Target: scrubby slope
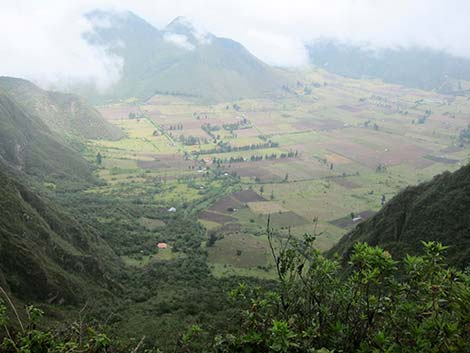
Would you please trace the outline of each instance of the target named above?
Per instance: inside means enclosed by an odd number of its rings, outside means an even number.
[[[78,153],[63,142],[36,116],[31,115],[8,96],[0,91],[0,159],[13,168],[42,179],[55,180],[66,177],[70,180],[79,181],[91,181],[90,166]]]
[[[359,242],[366,242],[372,245],[379,245],[388,249],[395,255],[399,256],[408,253],[417,253],[421,247],[421,241],[437,240],[448,246],[449,262],[459,266],[465,266],[470,264],[470,164],[453,173],[447,172],[437,176],[432,180],[417,186],[409,187],[388,202],[379,213],[359,226],[349,234],[345,235],[342,239],[334,248],[330,250],[330,254],[337,253],[345,255],[350,252],[354,243]]]
[[[116,286],[106,275],[106,270],[113,266],[113,253],[103,241],[91,229],[81,226],[69,215],[63,211],[51,200],[35,192],[7,171],[8,167],[0,163],[0,208],[2,216],[0,218],[0,285],[7,288],[16,298],[29,301],[33,300],[53,303],[72,303],[82,300],[91,288],[98,288],[98,282],[103,292]]]
[[[0,77],[0,93],[2,90],[6,93],[29,114],[38,116],[50,129],[61,135],[70,135],[74,137],[80,137],[94,139],[110,139],[112,140],[121,138],[123,134],[121,130],[105,120],[97,110],[87,103],[81,98],[75,95],[49,91],[44,90],[25,80],[11,77]]]

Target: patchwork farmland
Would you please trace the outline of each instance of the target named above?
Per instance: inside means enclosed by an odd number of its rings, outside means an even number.
[[[92,191],[125,194],[145,202],[155,203],[166,209],[171,207],[197,217],[209,232],[215,232],[216,241],[208,251],[214,273],[221,275],[232,273],[262,275],[272,273],[272,264],[266,259],[267,241],[263,236],[268,216],[281,237],[289,232],[296,237],[312,231],[316,222],[317,246],[323,250],[328,249],[346,232],[361,221],[352,222],[353,214],[365,219],[380,209],[381,205],[406,186],[427,180],[440,171],[456,169],[469,160],[470,148],[459,143],[459,133],[470,123],[470,101],[464,97],[453,97],[386,84],[376,81],[360,81],[339,77],[318,70],[306,72],[286,94],[268,99],[251,99],[207,105],[187,98],[157,95],[146,101],[132,101],[98,107],[105,117],[125,131],[127,137],[119,141],[93,140],[88,143],[87,155],[92,161],[98,151],[104,159],[97,173],[108,183]]]

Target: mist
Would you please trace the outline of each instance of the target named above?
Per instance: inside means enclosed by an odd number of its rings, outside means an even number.
[[[391,48],[416,46],[441,50],[457,56],[470,57],[470,27],[467,23],[467,15],[470,10],[470,3],[464,0],[442,1],[437,0],[393,1],[349,0],[339,1],[288,1],[244,0],[232,1],[198,0],[154,1],[106,0],[62,2],[48,0],[40,1],[25,0],[13,2],[4,1],[0,15],[1,30],[4,34],[0,40],[0,75],[23,77],[45,86],[58,86],[76,83],[93,83],[102,91],[119,80],[123,63],[121,58],[112,54],[104,47],[90,46],[82,35],[93,30],[92,26],[83,16],[86,12],[96,9],[133,12],[158,28],[162,28],[176,16],[185,16],[198,27],[219,36],[227,37],[238,41],[259,58],[269,64],[279,66],[306,66],[309,61],[305,45],[317,39],[326,38],[371,48]],[[191,49],[181,38],[169,37],[175,44]]]

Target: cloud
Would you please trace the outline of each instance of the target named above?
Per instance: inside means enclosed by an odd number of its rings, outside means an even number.
[[[193,50],[196,48],[193,44],[189,42],[187,37],[184,35],[168,32],[167,31],[164,35],[164,40],[186,50]]]
[[[220,36],[231,38],[240,42],[262,60],[270,64],[285,66],[308,64],[308,57],[303,45],[320,38],[331,38],[354,44],[363,44],[373,48],[421,46],[446,51],[455,55],[470,57],[470,28],[467,17],[470,12],[470,2],[465,0],[330,0],[326,2],[322,0],[174,0],[170,2],[162,0],[81,0],[69,1],[47,0],[22,0],[4,1],[0,15],[0,75],[20,76],[44,83],[95,82],[102,90],[118,81],[123,62],[104,48],[91,47],[84,40],[82,34],[91,29],[91,25],[81,17],[86,12],[96,9],[130,10],[157,27],[162,28],[178,15],[188,17],[200,33],[205,33],[201,28]],[[170,34],[167,39],[182,47],[190,48],[188,40]]]
[[[64,8],[60,15],[49,13],[48,6],[32,6],[27,9],[22,6],[20,1],[20,5],[3,8],[0,14],[1,30],[3,34],[0,40],[0,74],[28,78],[40,83],[44,86],[55,84],[67,85],[73,82],[88,83],[93,82],[99,90],[103,90],[119,79],[123,63],[121,58],[111,54],[104,47],[90,46],[83,37],[83,33],[93,30],[89,22],[74,12],[67,12],[68,8]]]

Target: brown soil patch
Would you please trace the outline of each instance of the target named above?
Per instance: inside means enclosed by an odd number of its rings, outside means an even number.
[[[276,213],[271,215],[270,218],[270,223],[275,227],[290,227],[303,225],[308,223],[308,221],[299,215],[291,211],[287,211],[289,212]]]
[[[233,193],[231,196],[237,200],[242,203],[254,202],[261,201],[266,201],[266,199],[255,192],[255,191],[247,189],[248,190],[244,190]]]
[[[412,166],[422,157],[429,153],[427,149],[408,143],[396,144],[387,148],[375,149],[351,142],[343,141],[328,146],[329,150],[346,157],[372,169],[374,169],[380,164],[388,166],[396,165],[406,163]]]
[[[344,177],[336,177],[330,179],[335,182],[337,184],[347,189],[352,189],[360,187],[360,185],[352,181],[351,181]]]
[[[155,159],[152,161],[145,161],[141,160],[137,161],[138,167],[146,169],[190,169],[190,167],[196,167],[197,163],[193,160],[185,160],[181,155],[175,154],[167,154],[163,155],[148,155]]]
[[[199,218],[205,220],[221,224],[223,224],[235,221],[237,220],[233,217],[208,211],[203,211],[199,214]]]
[[[212,211],[214,211],[220,213],[233,213],[235,209],[239,209],[245,206],[237,200],[230,196],[228,196],[218,201],[214,204],[207,210]]]
[[[247,177],[258,178],[262,181],[268,181],[272,180],[279,179],[279,177],[268,169],[270,165],[272,165],[278,161],[259,161],[257,162],[251,162],[235,163],[231,164],[230,168],[227,169],[228,172],[235,171],[239,176],[243,177]]]

